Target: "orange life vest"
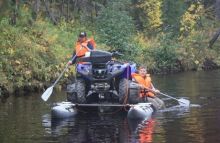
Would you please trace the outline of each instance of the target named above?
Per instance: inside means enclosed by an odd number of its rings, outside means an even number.
[[[145,78],[143,78],[140,74],[134,73],[132,73],[132,78],[136,80],[135,81],[139,83],[141,85],[147,88],[153,89],[152,88],[152,84],[150,74],[147,74]],[[153,97],[155,96],[154,93],[151,92],[146,90],[147,89],[142,89],[141,94],[140,92],[140,97],[149,96],[149,97]]]
[[[94,40],[95,39],[87,39],[87,40],[81,43],[82,42],[77,42],[75,48],[77,56],[78,57],[86,56],[85,55],[85,53],[90,51],[89,46],[88,48],[88,44],[91,44],[95,50],[96,44]]]

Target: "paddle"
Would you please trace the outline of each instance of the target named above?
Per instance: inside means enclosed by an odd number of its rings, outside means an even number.
[[[41,98],[45,101],[47,101],[51,95],[53,91],[54,86],[55,86],[62,76],[69,66],[69,64],[67,63],[65,68],[54,83],[53,85],[48,88],[47,89],[42,95]],[[73,57],[73,61],[75,59],[76,55]]]
[[[168,97],[177,101],[178,101],[178,103],[182,106],[188,107],[190,105],[190,101],[182,98],[180,99],[175,98],[169,95],[165,94],[161,92],[155,92],[154,90],[144,87],[145,88],[150,91],[154,92],[155,93],[159,93],[161,95]]]
[[[178,101],[178,103],[182,106],[189,107],[190,105],[190,101],[182,98],[180,99],[175,98],[169,95],[165,94],[161,92],[155,92],[155,90],[145,87],[141,86],[144,88],[150,91],[155,93],[159,93],[161,95],[168,97],[177,101]]]
[[[54,83],[53,85],[48,88],[47,89],[42,95],[41,98],[45,101],[47,101],[51,95],[53,91],[54,86],[55,86],[62,76],[67,69],[68,69],[69,65],[68,63],[67,63],[65,68]],[[70,60],[73,61],[74,61],[76,57],[79,52],[80,52],[83,47],[86,47],[82,45],[81,46],[81,47],[79,51],[78,52],[78,53],[76,53],[72,59]]]
[[[190,101],[182,98],[180,99],[178,99],[168,95],[161,92],[158,93],[164,96],[168,97],[177,101],[178,101],[178,102],[181,106],[185,106],[186,107],[190,106]]]

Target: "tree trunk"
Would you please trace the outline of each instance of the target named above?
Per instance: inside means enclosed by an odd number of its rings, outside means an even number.
[[[57,22],[54,16],[50,11],[48,3],[48,0],[43,0],[46,10],[46,12],[47,12],[49,17],[52,21],[54,25],[57,25]]]
[[[34,3],[33,8],[34,14],[33,12],[33,17],[36,21],[36,19],[40,10],[41,1],[39,0],[35,0]]]
[[[220,34],[220,28],[215,34],[211,40],[209,42],[209,48],[213,48],[212,47],[218,38]]]
[[[64,13],[64,0],[62,0],[61,6],[61,10],[62,18],[65,14]]]
[[[12,25],[16,25],[17,21],[18,11],[19,0],[16,0],[14,4],[15,4],[15,9],[14,7],[13,13],[11,17],[11,23]]]
[[[71,1],[68,0],[67,5],[67,16],[66,20],[69,21],[69,4],[70,6],[69,2]]]
[[[218,20],[220,20],[220,0],[216,0],[215,8],[216,14],[217,21]]]

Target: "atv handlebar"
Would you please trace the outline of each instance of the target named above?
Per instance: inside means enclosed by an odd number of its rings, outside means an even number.
[[[122,56],[125,55],[117,51],[113,51],[115,52],[112,52],[112,56]]]

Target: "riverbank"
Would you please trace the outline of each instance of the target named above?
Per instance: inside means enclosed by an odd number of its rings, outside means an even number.
[[[8,19],[2,19],[0,25],[0,38],[1,44],[0,55],[0,97],[6,96],[14,93],[19,94],[17,93],[23,94],[27,92],[41,92],[53,83],[64,68],[67,61],[71,58],[73,49],[74,41],[77,41],[77,34],[82,30],[88,31],[90,35],[92,30],[81,27],[78,25],[64,25],[61,23],[57,27],[44,20],[38,20],[31,25],[25,26],[24,25],[16,26],[8,25]],[[133,57],[130,59],[140,65],[146,65],[151,74],[165,74],[181,72],[193,70],[209,70],[218,69],[220,66],[219,52],[217,48],[209,49],[205,47],[207,42],[208,35],[202,35],[205,37],[200,41],[194,41],[190,43],[190,37],[176,43],[174,40],[167,41],[167,35],[163,35],[163,39],[159,38],[150,41],[139,35],[138,34],[134,41],[140,46],[136,48],[141,49],[138,57]],[[76,73],[73,65],[64,75],[59,84],[64,87],[69,77],[71,77]],[[98,47],[97,49],[109,50],[108,46],[97,42]],[[126,53],[120,60],[124,61],[124,57],[127,57]],[[196,34],[198,37],[201,33],[205,34],[205,32],[201,32]],[[98,40],[98,37],[94,37]],[[70,31],[70,26],[72,27]]]
[[[195,28],[188,31],[186,35],[182,34],[181,27],[173,32],[162,30],[160,32],[156,31],[152,35],[145,31],[138,30],[135,26],[131,15],[122,11],[118,10],[119,14],[112,11],[110,3],[106,8],[100,9],[100,13],[96,17],[95,21],[89,21],[86,24],[80,19],[66,21],[61,19],[55,24],[48,20],[44,14],[34,18],[31,14],[31,10],[29,5],[23,4],[19,10],[19,16],[15,24],[10,23],[11,19],[5,16],[0,18],[0,97],[13,93],[36,92],[42,91],[53,83],[65,67],[65,65],[72,55],[75,41],[77,41],[79,32],[83,31],[87,32],[88,37],[93,37],[97,43],[97,49],[109,51],[118,51],[124,54],[118,61],[131,61],[137,63],[137,65],[146,65],[150,74],[167,74],[195,70],[211,70],[220,68],[220,43],[218,39],[210,49],[208,46],[210,40],[218,29],[218,22],[204,17],[200,21],[203,25],[199,27],[194,25]],[[68,82],[67,80],[75,74],[75,70],[73,66],[64,74],[64,76],[59,83],[62,87]],[[118,18],[123,18],[119,23]],[[192,18],[191,20],[195,22],[196,20]],[[188,24],[186,20],[186,29]]]

